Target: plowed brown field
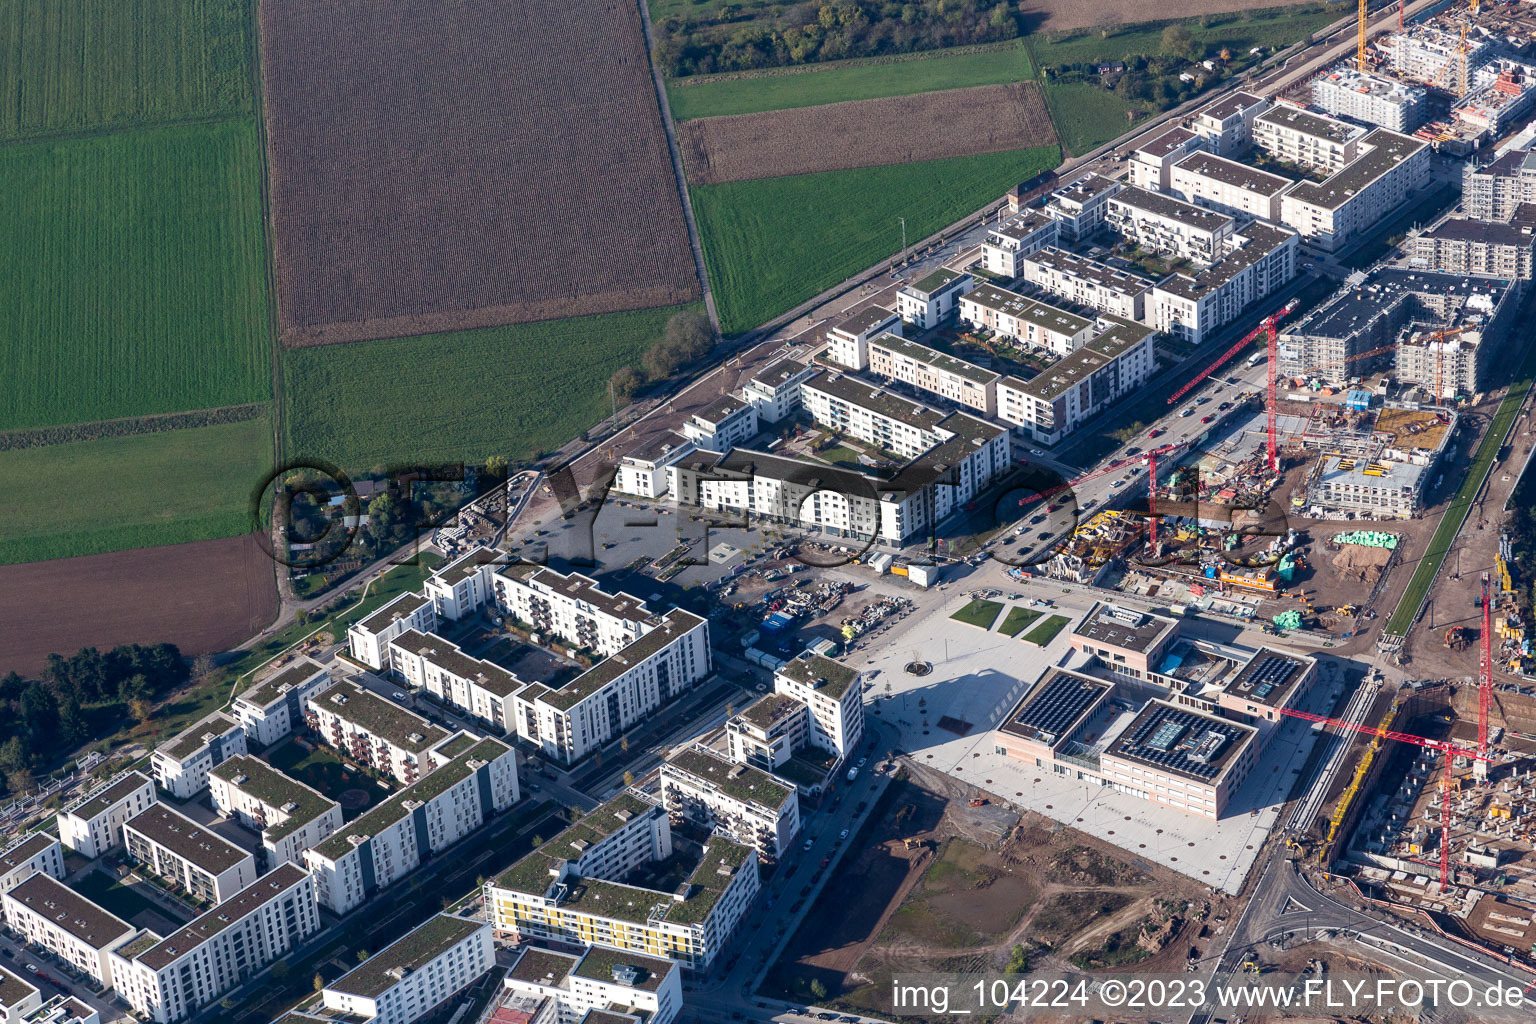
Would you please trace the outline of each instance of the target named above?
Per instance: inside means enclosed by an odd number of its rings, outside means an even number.
[[[278,610],[273,563],[257,536],[247,536],[0,567],[0,621],[7,623],[0,640],[0,672],[37,673],[50,652],[70,654],[85,645],[105,649],[124,643],[175,642],[186,656],[227,650],[270,625]]]
[[[319,344],[470,328],[682,303],[697,298],[699,288],[635,3],[616,0],[517,3],[506,0],[395,0],[268,0],[260,5],[279,310],[283,340],[287,345]]]
[[[676,127],[689,181],[700,185],[868,166],[898,164],[999,152],[1054,143],[1056,136],[1042,98],[1034,83],[1014,83],[701,119],[684,122]]]

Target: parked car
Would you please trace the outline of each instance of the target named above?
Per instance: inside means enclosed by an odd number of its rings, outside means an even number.
[[[867,757],[860,757],[856,765],[861,768],[867,763]]]
[[[812,849],[814,845],[814,839],[807,838],[803,845],[803,850],[808,851]]]
[[[840,831],[838,838],[840,842],[847,840],[849,835],[849,830],[845,829]]]
[[[1147,435],[1148,439],[1154,439],[1162,435],[1165,431],[1160,428],[1152,428]]]
[[[402,701],[408,699],[406,693],[399,691],[394,691],[392,697],[397,701]]]
[[[1213,422],[1215,418],[1213,415],[1207,415],[1201,418],[1201,424],[1207,424]]]

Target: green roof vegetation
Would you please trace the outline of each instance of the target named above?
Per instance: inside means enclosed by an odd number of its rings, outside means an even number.
[[[713,785],[721,792],[737,800],[774,809],[781,807],[788,799],[792,791],[774,780],[770,774],[758,768],[737,764],[717,755],[690,748],[672,757],[663,768],[663,774],[670,767]]]
[[[374,998],[400,982],[393,972],[416,969],[424,966],[485,926],[484,922],[440,913],[427,921],[367,960],[361,965],[328,986],[334,990]]]
[[[821,655],[806,652],[787,663],[778,671],[781,675],[809,686],[836,699],[840,700],[858,678],[859,674],[857,670]]]
[[[214,768],[210,774],[251,795],[286,816],[282,822],[268,824],[263,836],[269,841],[280,840],[339,804],[315,790],[289,777],[257,758],[242,755],[230,758]]]

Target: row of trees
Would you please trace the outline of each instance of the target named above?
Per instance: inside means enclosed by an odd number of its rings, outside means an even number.
[[[685,310],[670,317],[661,338],[643,355],[641,367],[625,366],[616,371],[609,380],[614,400],[620,406],[627,404],[647,383],[665,380],[684,368],[703,359],[712,351],[714,343],[713,331],[706,316]]]
[[[95,648],[83,648],[70,658],[51,653],[39,678],[28,679],[13,671],[0,679],[0,769],[11,792],[30,787],[34,770],[55,768],[93,735],[92,719],[125,714],[140,723],[150,718],[156,701],[187,682],[191,673],[175,644],[140,645],[122,645],[103,654]]]
[[[711,12],[665,18],[658,26],[658,57],[666,73],[672,77],[804,64],[847,58],[877,56],[1007,40],[1020,35],[1018,7],[1007,0],[933,0],[925,3],[879,2],[856,0],[828,3],[814,0],[772,8],[771,15],[745,14],[736,4],[725,4]]]

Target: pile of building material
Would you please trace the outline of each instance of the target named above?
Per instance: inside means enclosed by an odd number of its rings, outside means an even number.
[[[1392,557],[1392,549],[1349,543],[1342,546],[1332,560],[1332,564],[1344,578],[1357,579],[1365,584],[1373,585],[1380,576],[1383,569]]]

